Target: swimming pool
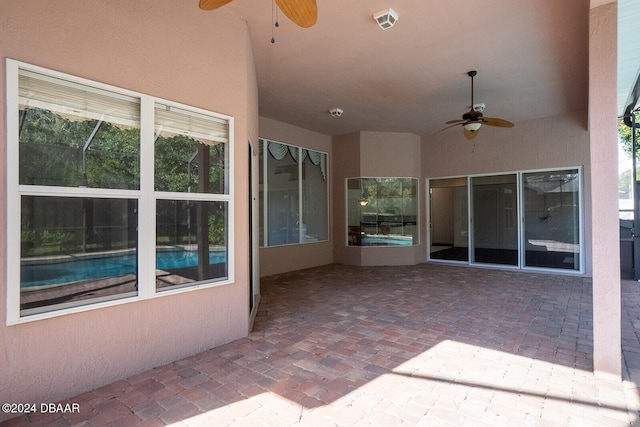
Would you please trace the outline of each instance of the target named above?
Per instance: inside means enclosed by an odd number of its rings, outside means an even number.
[[[409,246],[413,245],[413,238],[410,236],[396,236],[372,235],[367,235],[362,238],[362,246]]]
[[[103,279],[113,277],[118,277],[137,273],[137,261],[135,251],[126,253],[91,255],[66,257],[63,259],[47,260],[37,263],[31,261],[22,265],[20,273],[21,283],[21,288],[29,288],[65,284],[94,279]],[[167,250],[163,249],[156,252],[156,269],[165,270],[194,266],[198,266],[198,255],[196,251],[181,249],[173,249]],[[226,253],[222,251],[210,251],[209,264],[226,263]]]

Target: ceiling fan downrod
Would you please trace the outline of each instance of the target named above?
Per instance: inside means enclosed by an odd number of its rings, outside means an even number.
[[[473,111],[474,99],[474,78],[477,74],[477,71],[473,70],[467,73],[471,78],[471,108]]]

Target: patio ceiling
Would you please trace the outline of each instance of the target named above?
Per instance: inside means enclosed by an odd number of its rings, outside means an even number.
[[[588,108],[588,26],[589,2],[582,0],[487,0],[474,4],[466,0],[404,0],[400,2],[385,0],[350,1],[336,0],[318,0],[318,23],[310,29],[301,29],[280,12],[278,16],[279,28],[273,28],[271,1],[236,0],[224,7],[248,21],[255,58],[258,79],[260,115],[329,135],[343,134],[362,130],[415,133],[419,135],[429,135],[443,128],[445,121],[458,118],[470,108],[470,81],[466,73],[470,70],[479,71],[475,81],[475,102],[486,103],[485,116],[502,118],[515,122],[557,115]],[[385,30],[377,26],[372,15],[391,6],[399,16],[396,26]],[[341,118],[334,118],[327,111],[335,106],[345,110]]]
[[[636,0],[619,0],[618,5],[619,20],[618,25],[618,114],[622,115],[629,104],[629,95],[640,76],[640,24],[640,3]]]

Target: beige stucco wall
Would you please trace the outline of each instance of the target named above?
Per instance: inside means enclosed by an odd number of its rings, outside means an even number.
[[[334,208],[333,241],[334,260],[338,263],[350,265],[361,265],[361,252],[359,248],[351,246],[347,246],[346,209],[346,179],[350,177],[356,177],[361,176],[360,160],[361,154],[360,133],[354,133],[352,134],[342,135],[333,137],[334,156],[333,159],[333,204]]]
[[[0,16],[0,100],[0,162],[4,165],[6,153],[5,74],[4,61],[7,57],[143,93],[229,115],[235,117],[234,193],[235,211],[235,282],[228,285],[135,302],[6,327],[6,240],[0,238],[0,402],[54,402],[133,374],[221,344],[246,335],[248,327],[247,262],[248,258],[247,163],[246,137],[257,134],[257,83],[246,23],[226,10],[202,12],[195,3],[167,0],[115,0],[107,2],[89,2],[82,0],[61,0],[53,2],[29,2],[13,0],[3,1]],[[6,203],[6,179],[3,172],[0,176],[0,200]],[[0,229],[6,230],[6,211],[0,208]]]
[[[465,139],[461,129],[455,128],[423,138],[422,163],[423,178],[432,178],[519,171],[525,170],[582,166],[583,170],[584,233],[585,249],[585,273],[589,275],[591,271],[591,221],[590,170],[589,133],[587,126],[587,111],[580,111],[566,115],[516,123],[515,127],[510,129],[483,127],[477,137],[472,140]]]
[[[591,9],[589,19],[589,117],[592,184],[590,191],[593,202],[590,221],[593,232],[589,242],[593,252],[593,277],[594,369],[596,374],[612,375],[619,379],[622,373],[621,358],[621,311],[618,202],[617,109],[617,3],[613,2]]]
[[[346,212],[345,179],[355,177],[407,177],[420,178],[421,174],[420,154],[421,150],[420,136],[410,133],[363,131],[355,134],[338,136],[333,138],[335,163],[334,176],[335,183],[334,188],[335,222],[334,233],[336,237],[334,244],[334,260],[339,263],[365,266],[382,265],[413,265],[425,260],[424,239],[420,238],[420,244],[415,246],[373,247],[346,246]],[[425,217],[423,209],[423,184],[419,182],[418,195],[419,217],[419,229],[423,230],[425,226]]]
[[[266,276],[333,263],[333,253],[332,236],[330,232],[329,241],[288,245],[274,247],[260,248],[260,276]],[[332,174],[334,157],[332,153],[332,142],[330,136],[310,131],[265,117],[260,117],[259,124],[259,137],[284,143],[296,145],[328,153],[328,160],[329,210],[329,232],[331,228],[333,207],[331,203],[332,195]]]

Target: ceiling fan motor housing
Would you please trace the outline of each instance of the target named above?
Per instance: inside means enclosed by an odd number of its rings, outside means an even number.
[[[463,120],[477,121],[481,119],[483,116],[482,112],[478,111],[473,111],[473,110],[464,114],[462,117]]]

